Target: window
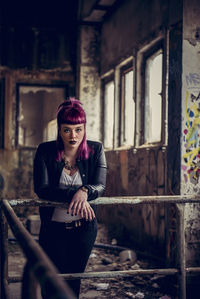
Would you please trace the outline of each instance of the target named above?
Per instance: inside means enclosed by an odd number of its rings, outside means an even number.
[[[121,69],[121,105],[120,114],[121,122],[120,120],[121,125],[120,134],[120,144],[121,146],[126,145],[133,145],[134,143],[135,121],[135,103],[133,97],[133,70],[132,66],[127,67],[126,65],[126,67]]]
[[[144,130],[143,143],[155,143],[161,141],[162,127],[162,93],[163,61],[163,51],[161,47],[149,55],[144,58],[144,79],[143,83],[144,89]]]
[[[40,143],[48,140],[55,139],[57,130],[56,123],[56,110],[59,104],[65,99],[66,91],[66,86],[47,86],[27,85],[19,84],[17,87],[18,98],[17,133],[16,143],[18,146],[29,147],[36,147]]]
[[[108,81],[103,83],[104,104],[103,119],[104,123],[103,130],[103,135],[104,147],[107,148],[113,148],[114,136],[114,81],[112,80],[113,81]]]

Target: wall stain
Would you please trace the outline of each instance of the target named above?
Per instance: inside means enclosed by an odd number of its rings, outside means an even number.
[[[3,190],[4,188],[4,179],[2,175],[0,173],[0,190]]]

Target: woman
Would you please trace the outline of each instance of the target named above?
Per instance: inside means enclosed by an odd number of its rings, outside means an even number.
[[[56,141],[47,142],[40,144],[36,152],[34,163],[34,189],[39,198],[51,201],[56,201],[65,202],[69,204],[66,209],[62,208],[44,207],[40,207],[41,226],[39,240],[40,244],[57,267],[60,273],[76,273],[84,272],[87,262],[96,238],[97,230],[97,224],[94,209],[90,206],[89,201],[95,199],[103,194],[105,188],[106,178],[106,164],[105,155],[101,143],[86,140],[86,115],[80,102],[73,97],[59,105],[57,117],[58,132]],[[78,298],[80,291],[80,280],[69,280],[68,283]]]

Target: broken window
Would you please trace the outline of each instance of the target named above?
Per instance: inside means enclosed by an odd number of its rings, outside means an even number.
[[[144,71],[145,75],[144,78],[145,82],[144,83],[145,87],[144,106],[144,143],[153,143],[161,141],[162,117],[162,90],[163,56],[163,51],[161,48],[156,51],[147,57],[146,58],[144,64],[145,69]]]
[[[120,145],[134,145],[135,120],[135,103],[133,97],[133,69],[130,65],[129,67],[125,66],[127,67],[121,69],[121,109],[120,114],[121,122],[120,120],[121,125],[120,134]]]
[[[107,148],[113,148],[114,136],[114,81],[112,80],[113,81],[105,82],[104,85],[104,112],[103,110],[104,124],[103,135],[104,147]]]
[[[25,147],[36,147],[40,142],[51,140],[56,138],[57,129],[56,120],[56,111],[59,104],[65,99],[66,91],[66,86],[45,86],[21,85],[18,86],[18,114],[17,121],[18,125],[17,130],[17,145]]]

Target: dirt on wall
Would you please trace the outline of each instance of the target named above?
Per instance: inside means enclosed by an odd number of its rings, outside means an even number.
[[[106,152],[106,154],[108,165],[108,171],[106,192],[105,196],[117,196],[164,195],[166,186],[165,167],[166,152],[161,148],[157,148],[142,148],[135,152],[132,150],[112,151]],[[102,207],[98,207],[98,216],[99,220],[107,224],[111,235],[119,240],[120,244],[133,244],[144,247],[146,246],[153,251],[164,252],[165,250],[164,240],[165,236],[165,209],[163,205],[147,205],[131,206]]]

